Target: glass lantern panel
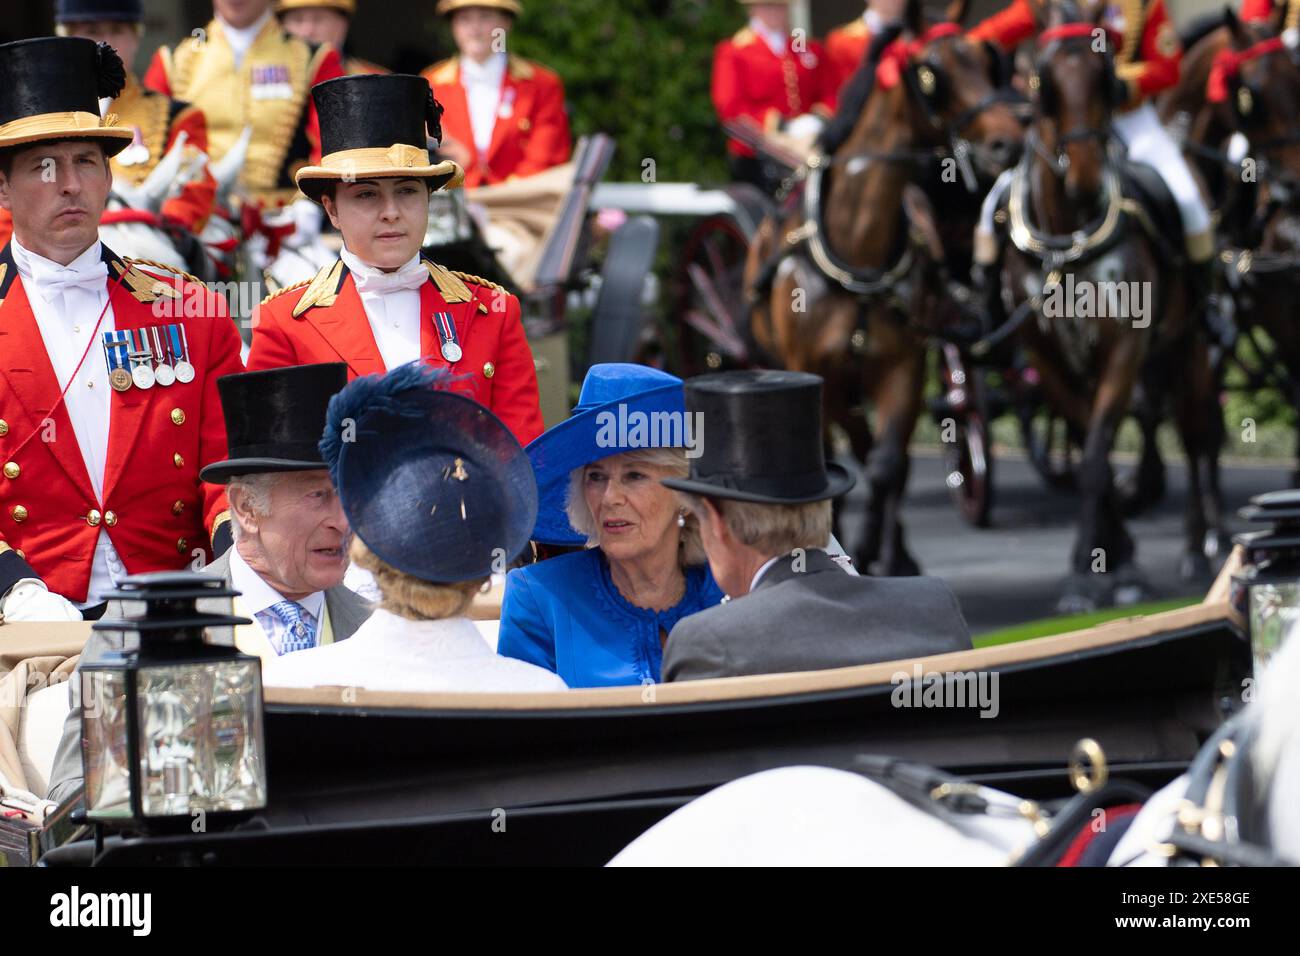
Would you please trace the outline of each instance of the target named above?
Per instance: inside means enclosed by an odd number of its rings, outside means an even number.
[[[83,670],[81,685],[82,724],[85,797],[87,812],[92,819],[111,820],[131,817],[129,763],[127,752],[128,721],[125,696],[126,676],[124,670]]]
[[[1249,585],[1250,613],[1249,629],[1254,663],[1254,672],[1257,680],[1282,644],[1300,616],[1300,583],[1262,583],[1255,581]]]
[[[142,809],[146,816],[168,816],[253,809],[266,806],[266,791],[259,662],[254,660],[144,667],[138,673],[138,701],[141,732],[140,764]]]

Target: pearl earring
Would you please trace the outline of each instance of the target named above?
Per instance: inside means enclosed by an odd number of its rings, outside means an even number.
[[[679,513],[677,517],[677,524],[679,528],[684,527],[686,522],[686,518],[685,513]]]

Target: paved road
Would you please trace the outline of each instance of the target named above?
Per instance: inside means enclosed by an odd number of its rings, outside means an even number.
[[[960,520],[944,484],[945,471],[937,454],[922,450],[915,453],[904,515],[910,546],[925,572],[944,578],[957,594],[974,634],[1052,615],[1068,565],[1078,499],[1048,490],[1025,460],[1001,456],[997,462],[992,528],[974,529]],[[1167,496],[1160,505],[1129,523],[1138,545],[1137,560],[1151,587],[1153,600],[1204,593],[1211,580],[1189,583],[1180,580],[1177,567],[1182,550],[1181,511],[1186,482],[1182,464],[1169,462]],[[1252,465],[1224,467],[1223,482],[1231,533],[1248,529],[1234,513],[1252,495],[1288,486],[1288,468]],[[860,482],[847,503],[850,514],[861,507]],[[844,544],[851,552],[854,538],[846,531]]]

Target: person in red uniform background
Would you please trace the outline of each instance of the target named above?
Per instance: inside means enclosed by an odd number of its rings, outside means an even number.
[[[818,133],[822,122],[832,114],[836,95],[835,80],[821,45],[801,35],[790,34],[788,3],[742,1],[751,13],[748,24],[731,37],[723,40],[715,47],[711,87],[713,105],[723,123],[747,117],[766,130],[782,129],[799,139]],[[734,179],[752,183],[767,192],[774,186],[774,171],[746,145],[732,138],[727,145]]]
[[[568,161],[572,146],[563,85],[557,74],[538,63],[507,53],[506,43],[515,18],[523,12],[519,0],[440,0],[435,12],[448,17],[459,55],[429,66],[422,72],[445,110],[442,120],[445,135],[439,152],[465,169],[465,187],[490,185],[539,173]]]
[[[13,215],[14,237],[0,253],[0,610],[7,620],[62,620],[102,614],[104,596],[123,575],[179,569],[222,552],[231,543],[222,489],[200,482],[200,468],[225,456],[225,426],[215,381],[220,375],[241,371],[237,330],[225,314],[224,299],[195,282],[123,259],[99,242],[98,225],[113,181],[108,159],[129,146],[135,136],[100,119],[98,93],[117,96],[125,79],[124,65],[110,46],[81,38],[54,37],[0,45],[0,205]]]
[[[356,14],[356,0],[277,0],[275,10],[287,32],[309,43],[318,45],[329,44],[342,54],[345,73],[349,75],[384,74],[391,72],[386,67],[344,53],[352,21]]]
[[[870,45],[873,37],[879,34],[885,26],[902,18],[906,0],[868,0],[864,13],[859,17],[830,31],[824,44],[837,98],[844,86],[857,69]]]
[[[463,172],[452,161],[432,162],[426,147],[427,135],[440,140],[439,108],[422,76],[351,76],[317,86],[312,92],[321,114],[326,153],[320,165],[300,170],[297,181],[305,194],[322,205],[345,242],[339,258],[308,282],[290,286],[264,301],[255,315],[248,369],[345,361],[350,378],[384,372],[417,360],[452,371],[452,386],[491,409],[524,444],[543,431],[536,375],[517,297],[483,279],[446,269],[423,256],[420,247],[427,227],[430,191],[458,186]]]

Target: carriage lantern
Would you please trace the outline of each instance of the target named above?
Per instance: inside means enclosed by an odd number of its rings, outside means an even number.
[[[1271,523],[1271,528],[1236,536],[1233,541],[1245,548],[1245,565],[1241,573],[1233,578],[1232,601],[1247,621],[1256,678],[1260,675],[1300,618],[1300,490],[1286,490],[1257,495],[1238,515],[1251,522]]]
[[[178,820],[190,824],[198,815],[237,818],[265,806],[267,795],[260,660],[204,639],[204,628],[250,623],[245,618],[197,612],[196,601],[202,598],[229,598],[237,595],[221,579],[188,572],[167,572],[126,577],[108,598],[145,604],[142,615],[98,622],[93,630],[122,634],[122,650],[112,650],[81,668],[82,749],[87,820],[119,828],[156,830]],[[133,632],[139,635],[138,647],[131,647],[124,638]]]

